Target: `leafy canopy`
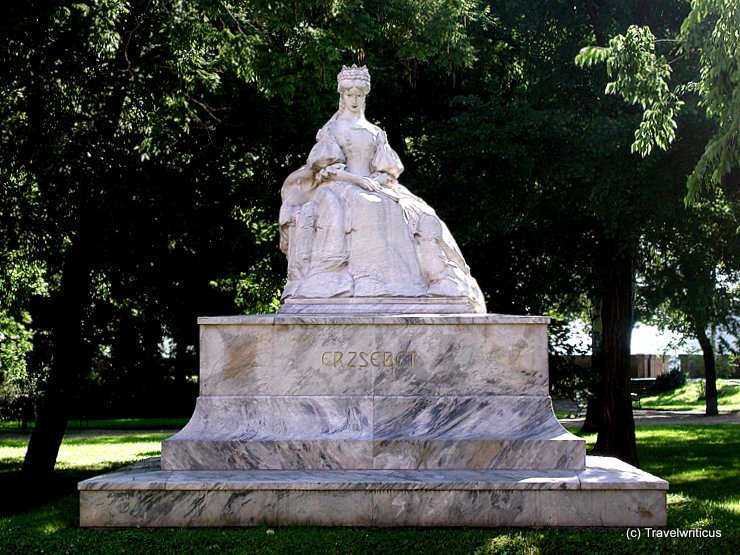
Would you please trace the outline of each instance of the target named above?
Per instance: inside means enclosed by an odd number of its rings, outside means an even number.
[[[703,189],[721,186],[723,181],[740,163],[740,5],[738,0],[692,0],[691,9],[675,39],[656,39],[649,27],[631,26],[625,34],[614,36],[606,47],[588,46],[582,49],[576,58],[576,63],[583,67],[605,62],[608,75],[614,79],[607,84],[606,93],[618,95],[631,104],[638,105],[643,109],[642,121],[636,131],[632,149],[644,156],[649,155],[654,145],[664,150],[675,139],[676,115],[683,104],[682,96],[696,92],[708,118],[715,122],[717,129],[705,147],[703,154],[687,181],[686,203],[694,203]],[[684,57],[699,55],[694,78],[671,89],[670,83],[672,70],[671,63]],[[662,41],[671,44],[674,60],[668,61],[665,55],[656,53],[656,44]]]

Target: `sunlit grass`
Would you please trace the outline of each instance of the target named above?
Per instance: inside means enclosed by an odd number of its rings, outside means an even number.
[[[143,434],[139,435],[125,436],[125,443],[116,437],[107,438],[104,443],[96,443],[84,442],[79,438],[64,441],[61,447],[57,461],[57,468],[97,468],[103,460],[106,465],[117,464],[123,464],[130,461],[160,455],[161,441],[170,436],[166,434]]]
[[[709,553],[720,555],[740,552],[740,444],[740,427],[733,425],[687,425],[683,426],[648,426],[637,429],[638,453],[643,469],[668,480],[672,486],[668,496],[668,529],[690,529],[721,530],[722,538],[627,539],[624,530],[516,529],[417,529],[413,528],[387,529],[298,527],[260,527],[241,529],[83,530],[78,527],[78,496],[70,495],[29,512],[0,518],[0,553],[142,553],[167,554],[234,553],[267,554],[294,553],[369,554],[388,553],[553,555],[575,553],[603,554],[644,553],[650,554]],[[158,453],[164,434],[142,433],[68,438],[63,446],[61,462],[68,472],[110,467]],[[23,451],[26,441],[0,437],[0,457]],[[596,435],[585,435],[589,448],[593,446]]]
[[[128,463],[145,458],[160,455],[161,441],[169,436],[169,434],[142,433],[129,435],[108,435],[84,437],[66,438],[61,445],[56,467],[57,469],[92,470],[107,468]],[[20,467],[27,448],[28,439],[0,439],[0,471],[16,470]]]
[[[702,396],[701,391],[702,385],[701,380],[689,380],[686,385],[673,391],[642,397],[640,406],[645,409],[672,410],[705,410],[705,401]],[[740,383],[736,380],[721,380],[717,381],[718,397],[718,403],[720,411],[740,411]]]

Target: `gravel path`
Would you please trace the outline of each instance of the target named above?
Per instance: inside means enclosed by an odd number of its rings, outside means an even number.
[[[740,412],[733,412],[721,411],[718,416],[708,417],[701,411],[674,411],[639,409],[633,410],[636,426],[696,424],[702,425],[723,424],[740,424]],[[137,429],[125,430],[111,430],[87,429],[66,434],[66,437],[86,437],[100,435],[114,436],[119,435],[154,434],[167,434],[174,435],[180,429],[168,429],[146,430]],[[583,424],[585,417],[561,419],[561,424],[566,427],[577,427]]]
[[[636,426],[657,425],[670,425],[693,424],[709,425],[714,424],[740,424],[740,412],[722,412],[717,416],[707,417],[702,411],[664,411],[641,409],[633,410]],[[565,419],[560,420],[561,424],[566,427],[577,427],[582,425],[584,421],[584,417],[579,418]]]
[[[721,424],[740,424],[740,412],[721,412],[718,416],[708,417],[700,411],[663,411],[640,409],[633,410],[636,426],[669,425],[694,424],[704,425]],[[103,436],[114,436],[148,434],[163,434],[174,435],[180,429],[114,429],[116,430],[90,428],[67,433],[65,438],[73,438]],[[560,419],[560,423],[567,428],[576,428],[583,425],[584,417]],[[8,432],[0,434],[0,438],[11,439],[21,439],[28,438],[30,434]]]

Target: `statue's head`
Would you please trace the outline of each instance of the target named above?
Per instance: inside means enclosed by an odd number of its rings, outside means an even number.
[[[351,67],[344,66],[337,77],[338,91],[340,94],[339,113],[347,111],[360,116],[364,113],[365,105],[365,97],[370,90],[370,76],[366,66],[360,67],[354,65]]]
[[[371,81],[369,72],[366,66],[359,67],[354,64],[351,67],[343,66],[341,71],[337,76],[338,92],[342,93],[343,90],[357,88],[364,91],[365,95],[369,93],[371,88]]]

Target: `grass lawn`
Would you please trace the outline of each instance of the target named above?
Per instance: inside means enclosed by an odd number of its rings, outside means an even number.
[[[641,397],[641,408],[646,409],[669,410],[704,410],[706,405],[702,394],[703,380],[689,380],[685,386],[672,391],[650,396]],[[728,380],[718,379],[717,383],[718,393],[718,403],[720,411],[740,411],[740,380]]]
[[[67,427],[67,432],[75,432],[82,431],[86,429],[105,430],[147,430],[170,429],[179,429],[185,426],[189,419],[184,417],[182,418],[128,418],[97,420],[99,419],[92,419],[88,421],[70,420]],[[15,433],[19,432],[18,422],[13,421],[0,421],[0,434],[7,433]],[[32,431],[34,426],[34,422],[30,422],[27,427],[28,432]]]
[[[721,532],[721,538],[648,538],[644,532],[640,540],[629,540],[624,530],[572,529],[377,529],[298,527],[235,529],[165,529],[83,530],[78,528],[78,498],[73,488],[77,480],[119,465],[158,453],[162,434],[144,433],[71,438],[65,441],[60,457],[60,492],[56,500],[26,512],[13,511],[15,499],[5,499],[6,516],[0,517],[0,553],[157,553],[362,553],[366,554],[405,553],[546,554],[701,553],[740,554],[740,427],[734,425],[645,426],[636,431],[642,468],[671,481],[671,490],[668,497],[669,529],[701,529]],[[26,439],[6,435],[0,437],[0,479],[12,479],[19,470]],[[596,436],[585,436],[591,445]]]

